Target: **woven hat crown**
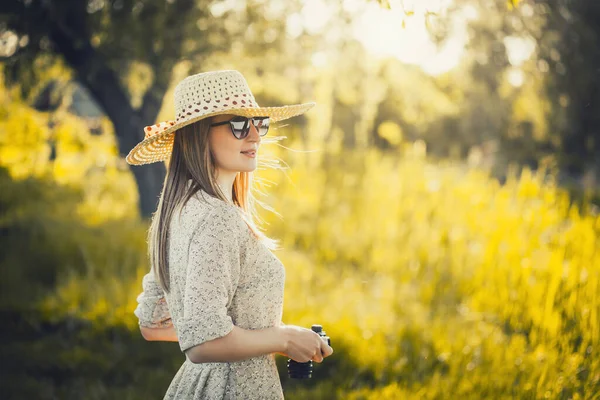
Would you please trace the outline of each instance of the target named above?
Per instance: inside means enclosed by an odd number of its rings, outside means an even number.
[[[190,76],[182,80],[175,88],[174,95],[176,118],[176,122],[182,122],[199,115],[222,111],[231,108],[259,108],[244,77],[240,72],[233,70],[225,71],[213,71]]]

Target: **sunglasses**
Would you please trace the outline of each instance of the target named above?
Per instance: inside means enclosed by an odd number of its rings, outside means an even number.
[[[254,117],[250,118],[241,116],[236,116],[229,120],[211,124],[210,127],[229,124],[232,134],[238,139],[243,139],[247,137],[249,133],[250,129],[250,119],[261,137],[266,135],[268,131],[270,122],[270,117]]]

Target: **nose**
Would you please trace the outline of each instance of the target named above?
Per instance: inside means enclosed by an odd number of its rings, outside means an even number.
[[[261,140],[261,136],[259,135],[258,131],[254,125],[255,124],[250,123],[250,129],[247,138],[248,140],[254,142],[258,142],[260,145]]]

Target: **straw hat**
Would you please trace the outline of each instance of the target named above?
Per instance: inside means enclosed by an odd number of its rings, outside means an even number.
[[[201,73],[189,76],[182,80],[175,88],[174,97],[176,119],[162,122],[144,128],[145,138],[134,147],[125,158],[130,165],[141,165],[169,159],[172,149],[175,130],[207,117],[223,114],[230,114],[249,117],[258,116],[269,116],[272,122],[284,120],[304,113],[314,106],[314,102],[276,107],[260,107],[256,102],[243,75],[234,69]]]

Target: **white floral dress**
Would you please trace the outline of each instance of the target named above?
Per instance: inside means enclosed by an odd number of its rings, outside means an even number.
[[[138,306],[134,312],[143,327],[163,327],[174,326],[182,352],[204,342],[227,335],[236,326],[245,329],[260,329],[280,325],[282,315],[285,268],[278,258],[262,243],[254,237],[242,217],[238,207],[215,198],[201,190],[191,197],[182,210],[180,218],[175,212],[169,230],[169,257],[170,292],[165,295],[151,271],[144,276],[142,283],[143,291],[137,298]],[[272,353],[234,362],[215,362],[194,364],[187,357],[168,388],[163,399],[284,399],[275,359]]]

